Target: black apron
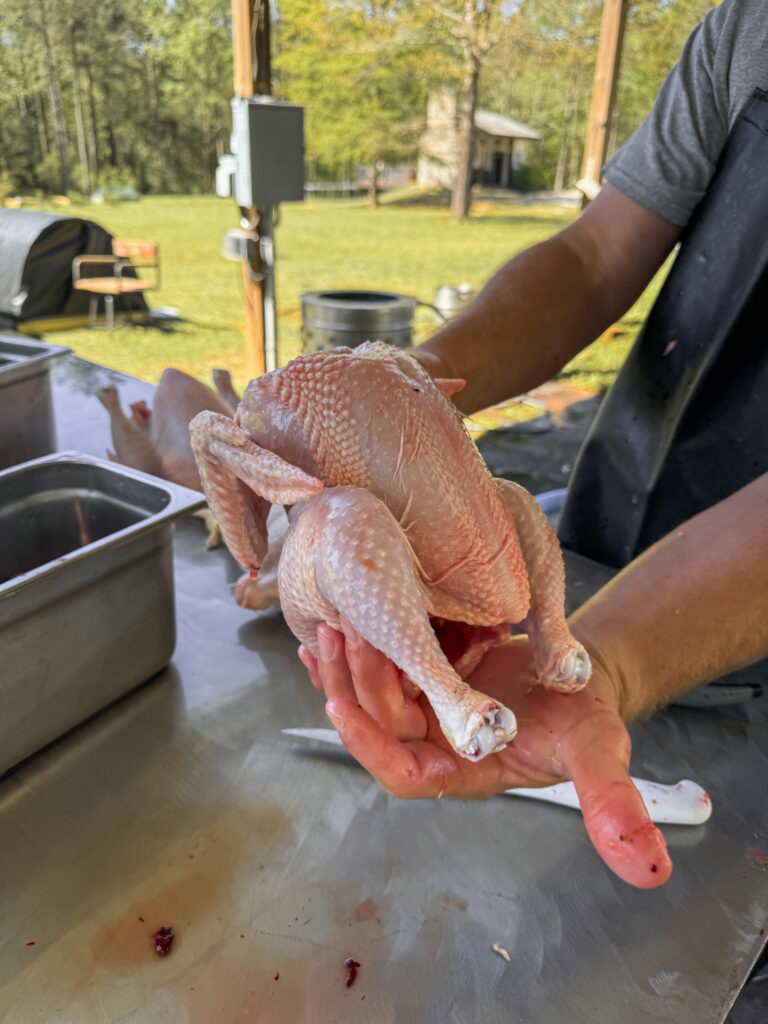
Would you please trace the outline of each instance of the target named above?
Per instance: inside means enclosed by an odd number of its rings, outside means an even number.
[[[768,470],[768,92],[756,90],[731,130],[711,184],[681,238],[680,251],[645,324],[593,423],[574,468],[558,530],[563,546],[610,566],[621,567],[680,523],[727,497]]]

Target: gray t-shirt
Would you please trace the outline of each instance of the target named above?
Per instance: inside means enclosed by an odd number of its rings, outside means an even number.
[[[768,0],[723,0],[690,35],[679,61],[667,77],[647,118],[604,168],[604,178],[618,190],[658,216],[675,225],[684,226],[707,189],[727,137],[742,108],[756,88],[768,89]],[[768,188],[768,166],[764,171]]]

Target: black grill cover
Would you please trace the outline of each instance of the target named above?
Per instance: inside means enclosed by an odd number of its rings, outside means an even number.
[[[79,218],[27,210],[0,209],[0,325],[15,327],[27,321],[49,318],[87,316],[90,297],[88,293],[74,290],[72,286],[72,262],[80,254],[111,254],[112,235],[94,222]],[[149,308],[141,294],[115,296],[115,309],[122,311],[145,311]],[[93,268],[86,268],[87,272],[93,274]]]

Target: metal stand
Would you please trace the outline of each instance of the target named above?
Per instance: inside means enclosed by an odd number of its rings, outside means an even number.
[[[106,293],[104,297],[105,325],[110,331],[114,329],[115,324],[114,307],[114,295]],[[92,330],[98,326],[98,294],[92,294],[89,301],[89,326]]]
[[[263,283],[264,335],[265,361],[266,373],[277,368],[277,328],[275,282],[275,253],[274,230],[277,207],[259,208],[259,243],[262,263]]]

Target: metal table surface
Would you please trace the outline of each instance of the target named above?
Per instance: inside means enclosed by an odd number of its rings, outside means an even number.
[[[310,686],[279,612],[250,613],[235,606],[231,589],[239,571],[225,550],[205,551],[202,523],[188,519],[176,527],[175,554],[178,642],[171,667],[0,781],[0,867],[3,927],[0,942],[0,1012],[4,1021],[55,1024],[293,1022],[522,1022],[526,1024],[646,1024],[650,1021],[721,1022],[764,944],[768,918],[767,699],[716,710],[670,708],[634,731],[633,773],[666,782],[692,777],[711,793],[715,814],[703,827],[663,827],[676,866],[671,881],[658,891],[638,892],[611,875],[590,847],[578,813],[555,806],[501,797],[481,802],[397,801],[341,754],[302,750],[279,732],[283,726],[326,725],[321,696]],[[93,395],[105,372],[68,356],[55,371],[54,394],[60,445],[102,454],[108,442],[108,419]],[[156,957],[150,935],[161,925],[172,925],[177,936],[170,956]],[[150,386],[115,374],[123,399],[152,398]],[[346,987],[348,956],[362,965],[354,985]],[[494,942],[509,950],[509,963],[492,952]]]

